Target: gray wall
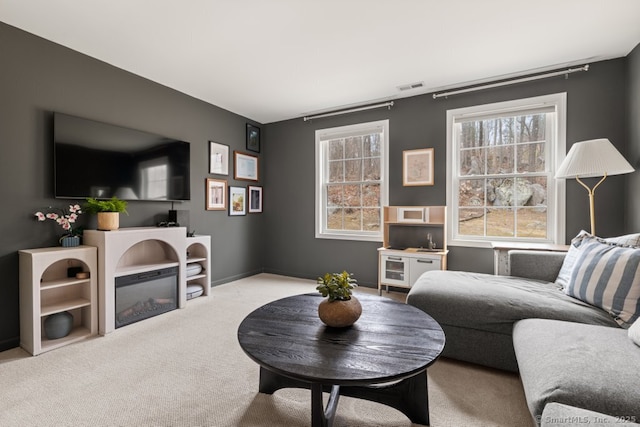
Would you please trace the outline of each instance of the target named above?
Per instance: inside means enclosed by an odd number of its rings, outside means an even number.
[[[245,150],[245,128],[247,119],[9,26],[0,22],[0,49],[2,60],[0,71],[0,197],[4,205],[0,229],[0,350],[18,345],[19,330],[18,287],[18,250],[56,245],[62,229],[51,221],[40,223],[34,220],[33,213],[50,205],[64,207],[71,201],[52,199],[52,110],[182,139],[191,143],[191,202],[175,204],[175,209],[190,209],[190,229],[212,236],[212,282],[219,283],[262,271],[264,217],[259,214],[231,218],[223,211],[205,211],[204,190],[206,177],[228,178],[231,185],[247,186],[247,182],[234,181],[232,171],[229,177],[208,174],[208,139],[229,145],[231,150]],[[170,202],[131,202],[128,209],[130,216],[120,215],[121,227],[155,225],[157,215],[166,215]],[[95,217],[83,215],[79,223],[95,229]]]
[[[635,173],[628,175],[627,200],[627,210],[626,225],[628,230],[635,231],[640,230],[640,199],[639,195],[640,183],[640,44],[627,56],[628,64],[628,74],[629,88],[628,92],[629,104],[629,132],[628,149],[626,154],[626,158],[632,165],[636,169]]]
[[[309,278],[314,278],[325,272],[346,269],[355,274],[361,284],[372,285],[377,284],[377,243],[314,239],[314,158],[315,130],[375,120],[390,119],[390,205],[444,205],[446,201],[446,111],[450,109],[567,91],[568,106],[567,129],[567,151],[573,142],[606,136],[624,153],[627,140],[627,60],[623,58],[591,64],[590,71],[571,75],[568,80],[560,77],[435,100],[429,95],[417,96],[396,101],[392,110],[381,109],[304,122],[301,118],[266,125],[268,150],[265,154],[267,195],[268,199],[266,238],[270,248],[265,254],[265,271]],[[598,235],[609,236],[624,233],[625,177],[609,177],[596,194]],[[402,187],[402,150],[435,147],[435,185],[431,187]],[[571,240],[582,228],[589,229],[588,198],[586,191],[573,180],[567,181],[567,239]],[[449,269],[493,273],[493,254],[491,250],[450,246]]]

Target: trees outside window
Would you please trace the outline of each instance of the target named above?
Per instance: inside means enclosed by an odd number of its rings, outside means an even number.
[[[388,120],[321,130],[316,131],[316,237],[361,240],[382,240],[382,208],[387,202],[387,172]]]
[[[563,181],[557,181],[553,178],[556,166],[564,156],[565,144],[564,140],[565,94],[561,94],[448,111],[448,201],[450,220],[450,241],[454,243],[492,241],[499,240],[555,243],[564,239],[564,196],[560,197],[560,192],[564,193]]]

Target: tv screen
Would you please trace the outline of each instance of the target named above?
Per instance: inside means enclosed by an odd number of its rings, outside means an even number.
[[[54,113],[54,178],[56,198],[84,198],[91,197],[105,199],[115,196],[124,200],[180,201],[190,199],[190,143],[140,131],[59,113]]]

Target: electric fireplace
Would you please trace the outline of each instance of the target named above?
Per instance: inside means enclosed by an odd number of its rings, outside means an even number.
[[[115,277],[115,328],[117,328],[168,312],[178,308],[178,267],[169,267],[156,270],[123,276]]]

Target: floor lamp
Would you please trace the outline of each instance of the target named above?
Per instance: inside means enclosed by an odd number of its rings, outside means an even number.
[[[591,229],[591,234],[595,236],[594,193],[596,188],[610,175],[616,175],[634,172],[634,168],[630,165],[608,139],[603,138],[574,143],[556,173],[555,178],[565,179],[570,178],[574,178],[587,190],[589,197]],[[590,188],[579,178],[602,177],[597,184]]]

